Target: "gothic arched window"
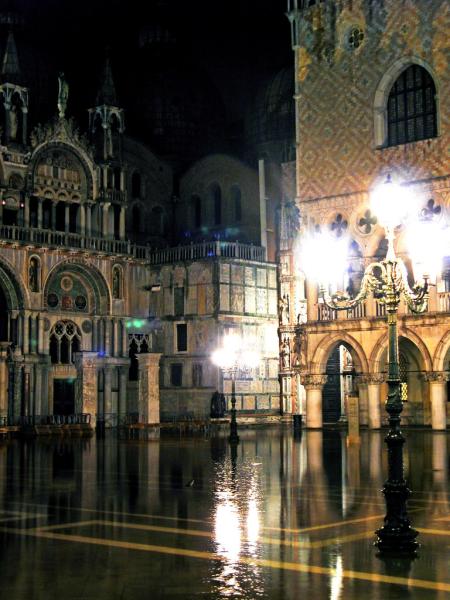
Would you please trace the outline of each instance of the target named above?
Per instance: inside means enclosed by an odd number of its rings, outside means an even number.
[[[79,352],[81,348],[81,332],[77,325],[71,321],[58,321],[51,330],[50,335],[50,354],[52,364],[70,364],[74,362],[73,356],[75,352]]]
[[[30,258],[29,265],[29,282],[28,280],[30,291],[35,292],[40,292],[40,261],[38,257],[34,256]]]
[[[392,146],[421,140],[436,137],[437,131],[436,89],[433,79],[426,69],[418,65],[411,65],[401,73],[392,87],[389,95],[387,108],[388,126],[388,145]]]
[[[112,295],[114,299],[118,299],[122,298],[123,283],[122,272],[122,268],[118,265],[114,265],[112,272]]]

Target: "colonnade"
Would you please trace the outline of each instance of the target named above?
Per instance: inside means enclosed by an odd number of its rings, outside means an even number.
[[[361,424],[366,425],[371,429],[380,429],[382,422],[382,393],[384,389],[385,375],[380,373],[364,374],[358,376],[359,402],[367,407],[366,416]],[[431,409],[430,421],[433,430],[445,430],[447,426],[447,382],[448,374],[441,372],[426,372],[423,376],[429,387],[429,397]],[[306,408],[305,415],[307,428],[321,428],[323,424],[322,413],[322,391],[327,379],[326,374],[317,374],[313,375],[305,374],[302,379],[306,394]]]

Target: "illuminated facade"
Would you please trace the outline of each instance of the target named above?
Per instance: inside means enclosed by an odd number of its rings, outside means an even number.
[[[305,279],[294,241],[309,231],[320,230],[349,238],[349,270],[340,287],[353,296],[358,289],[365,265],[385,255],[384,232],[369,207],[369,191],[389,174],[408,185],[408,191],[419,197],[421,218],[449,224],[450,197],[448,161],[450,111],[448,53],[448,8],[442,0],[397,2],[289,0],[288,10],[295,61],[297,159],[295,171],[296,187],[296,206],[285,204],[281,235],[281,297],[289,307],[280,319],[281,371],[285,409],[303,413],[310,428],[345,418],[346,399],[350,394],[359,396],[359,423],[378,429],[383,421],[383,404],[386,394],[386,329],[384,307],[375,299],[369,299],[357,308],[340,314],[319,303],[317,285]],[[450,257],[446,258],[431,294],[428,313],[415,316],[403,305],[400,318],[400,368],[405,402],[403,415],[405,423],[430,425],[435,429],[445,429],[450,363]],[[399,252],[406,260],[403,230],[397,235]],[[285,171],[292,181],[292,165]]]

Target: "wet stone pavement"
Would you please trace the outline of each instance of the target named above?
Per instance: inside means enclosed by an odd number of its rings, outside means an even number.
[[[270,428],[241,431],[241,443],[233,451],[225,437],[170,437],[159,440],[122,440],[112,433],[103,438],[16,440],[0,442],[0,530],[1,542],[0,583],[1,597],[11,600],[100,600],[226,598],[285,600],[302,598],[325,599],[429,599],[450,597],[449,555],[450,523],[448,484],[448,434],[406,430],[405,458],[407,478],[414,493],[409,504],[411,520],[420,533],[421,550],[416,561],[379,560],[373,547],[374,530],[382,524],[385,503],[380,492],[387,470],[384,432],[363,432],[359,443],[350,442],[342,431],[305,431],[298,438],[287,428]]]

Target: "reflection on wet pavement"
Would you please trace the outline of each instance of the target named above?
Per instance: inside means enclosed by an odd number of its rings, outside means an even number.
[[[0,444],[0,534],[2,539],[0,569],[1,592],[4,598],[23,600],[77,599],[196,598],[286,599],[304,597],[335,600],[357,598],[445,598],[450,591],[450,577],[447,570],[450,524],[448,485],[448,434],[409,430],[405,449],[408,480],[414,492],[408,508],[414,525],[420,532],[421,549],[416,561],[378,559],[373,547],[374,531],[382,522],[385,506],[380,491],[387,468],[382,432],[363,432],[359,443],[350,443],[342,431],[307,431],[295,438],[288,429],[270,428],[242,431],[240,446],[230,449],[226,437],[149,440],[121,440],[112,434],[102,439],[67,439],[13,440]]]

